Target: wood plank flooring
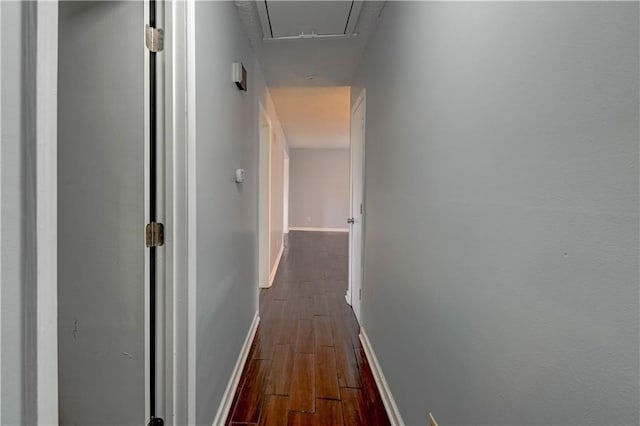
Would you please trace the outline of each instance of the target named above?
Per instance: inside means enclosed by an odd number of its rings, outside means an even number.
[[[299,232],[291,231],[288,236],[280,266],[272,287],[260,291],[260,324],[241,378],[226,425],[389,425],[389,421],[363,349],[358,339],[359,327],[352,310],[344,298],[347,287],[348,235],[339,233]]]

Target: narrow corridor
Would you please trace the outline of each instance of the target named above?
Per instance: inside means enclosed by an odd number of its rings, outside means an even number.
[[[358,324],[351,308],[345,300],[348,259],[348,233],[292,232],[288,234],[285,250],[273,286],[260,292],[260,324],[244,369],[227,424],[295,425],[387,425],[389,421],[358,336]]]

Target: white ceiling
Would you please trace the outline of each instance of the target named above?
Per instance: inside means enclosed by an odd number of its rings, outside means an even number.
[[[254,1],[236,1],[241,19],[262,67],[263,74],[272,94],[275,106],[290,147],[323,147],[348,146],[348,114],[346,128],[343,123],[337,124],[332,121],[349,109],[349,97],[336,94],[346,92],[345,87],[352,84],[368,40],[374,29],[384,5],[384,1],[287,1],[258,0]],[[339,35],[335,38],[295,38],[301,34],[309,35],[313,33],[320,36]],[[316,91],[292,89],[318,87]],[[295,37],[284,41],[277,37]],[[332,110],[336,110],[335,114],[321,113]],[[327,91],[326,95],[321,94],[323,86]],[[339,135],[335,132],[338,128],[344,132]]]
[[[357,16],[350,17],[356,2],[352,1],[320,1],[294,2],[268,1],[257,3],[259,15],[261,19],[263,35],[265,38],[276,37],[297,36],[303,33],[308,34],[314,32],[318,34],[333,35],[345,34],[348,20],[357,21]]]
[[[261,63],[266,82],[270,86],[345,86],[351,84],[368,40],[375,26],[384,5],[384,1],[354,1],[350,0],[336,1],[288,1],[258,0],[256,1],[236,1],[241,18],[253,47]],[[313,32],[318,35],[341,35],[342,38],[309,38],[281,40],[276,37],[298,36],[302,33],[309,35]],[[271,38],[272,31],[275,38]]]
[[[277,87],[271,89],[271,95],[276,106],[278,115],[283,125],[290,148],[349,148],[350,94],[350,87]]]

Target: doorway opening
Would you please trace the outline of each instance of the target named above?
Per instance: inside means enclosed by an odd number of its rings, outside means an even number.
[[[97,419],[110,424],[139,424],[163,416],[164,274],[164,253],[158,228],[164,220],[163,166],[164,152],[159,88],[163,86],[158,74],[161,53],[145,47],[142,29],[147,25],[153,28],[162,21],[162,13],[155,0],[131,2],[59,2],[58,39],[58,303],[58,358],[60,423],[91,424]]]
[[[346,296],[348,302],[352,307],[358,320],[361,321],[361,312],[363,269],[364,203],[364,191],[365,119],[366,96],[364,89],[355,102],[351,110],[350,132],[350,217],[348,221],[350,225],[349,252],[349,269],[348,288]]]
[[[289,169],[285,166],[288,156],[285,138],[276,115],[272,112],[273,108],[267,103],[268,108],[259,100],[258,138],[259,152],[259,188],[258,247],[259,288],[269,288],[274,281],[284,250],[284,234],[288,227],[285,223],[288,211],[285,184],[285,177]]]

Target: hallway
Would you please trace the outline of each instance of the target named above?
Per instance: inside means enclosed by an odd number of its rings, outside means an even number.
[[[293,231],[288,234],[284,252],[273,287],[260,290],[260,324],[239,384],[227,424],[296,425],[379,425],[390,424],[358,336],[359,328],[351,308],[345,301],[348,253],[348,233],[297,232]]]
[[[0,425],[174,426],[269,425],[640,425],[640,1],[548,2],[537,1],[237,0],[8,0],[0,2]]]

